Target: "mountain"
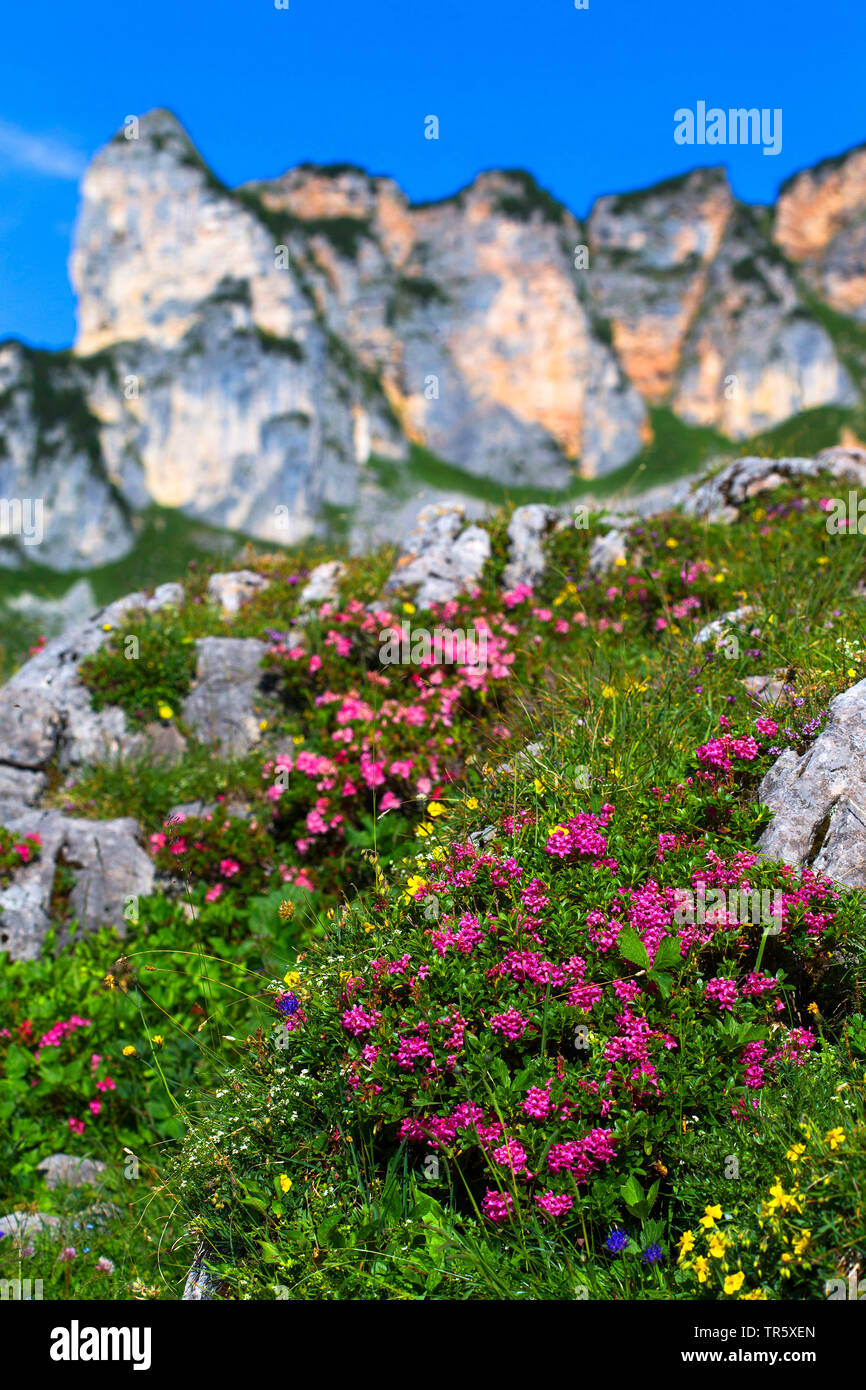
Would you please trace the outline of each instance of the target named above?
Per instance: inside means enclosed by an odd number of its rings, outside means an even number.
[[[84,177],[70,269],[78,299],[78,333],[72,350],[48,354],[9,340],[0,346],[0,497],[43,501],[44,538],[38,547],[14,533],[0,541],[0,565],[32,562],[70,572],[117,560],[132,549],[141,512],[155,503],[209,524],[285,545],[326,530],[342,514],[354,549],[404,531],[421,504],[477,485],[565,492],[583,478],[608,477],[658,442],[660,419],[724,442],[750,439],[806,412],[833,407],[831,444],[846,413],[860,407],[866,297],[866,151],[859,149],[794,177],[771,210],[738,204],[721,169],[701,169],[641,192],[600,198],[583,224],[521,171],[488,171],[450,199],[413,206],[393,181],[348,165],[298,167],[273,180],[227,188],[211,173],[174,116],[158,109],[120,131],[94,159]]]

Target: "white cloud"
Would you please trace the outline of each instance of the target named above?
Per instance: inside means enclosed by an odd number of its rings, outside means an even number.
[[[50,177],[77,181],[82,176],[87,162],[85,156],[59,140],[47,136],[35,135],[0,119],[0,166],[13,166]]]

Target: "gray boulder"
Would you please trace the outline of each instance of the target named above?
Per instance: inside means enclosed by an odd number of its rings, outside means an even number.
[[[269,587],[269,580],[256,572],[245,570],[214,574],[210,577],[207,587],[207,595],[220,606],[224,615],[233,616],[259,592]]]
[[[74,879],[68,901],[68,915],[88,931],[109,924],[123,934],[126,899],[148,895],[153,889],[154,871],[152,861],[139,844],[137,823],[131,818],[98,821],[69,817],[52,810],[24,809],[13,815],[4,815],[2,823],[17,836],[37,833],[43,842],[40,854],[16,870],[9,885],[0,891],[0,951],[8,952],[11,959],[34,959],[38,956],[45,936],[52,922],[52,898],[57,870],[62,866],[70,868]]]
[[[425,508],[419,515],[410,550],[400,557],[385,586],[386,593],[403,588],[416,589],[415,602],[420,609],[429,608],[431,604],[447,602],[478,583],[490,555],[490,539],[487,531],[474,524],[464,527],[464,509],[460,506],[438,508]]]
[[[183,719],[201,742],[216,746],[223,757],[239,757],[247,753],[260,740],[259,718],[256,708],[262,674],[260,663],[267,649],[266,643],[253,639],[207,637],[197,641],[198,660],[195,685],[183,703]]]
[[[807,866],[847,886],[866,887],[866,681],[862,681],[831,700],[828,722],[809,750],[799,758],[793,750],[786,750],[765,776],[759,788],[759,799],[774,812],[774,818],[758,841],[762,856],[800,867]]]
[[[503,586],[509,591],[521,583],[534,587],[542,576],[546,567],[543,545],[545,539],[561,520],[560,513],[552,507],[539,504],[532,504],[516,508],[508,526],[509,552],[509,562],[503,574]]]
[[[50,1155],[37,1165],[37,1171],[44,1175],[46,1186],[51,1189],[66,1187],[76,1187],[95,1184],[105,1170],[107,1164],[97,1160],[60,1153]]]

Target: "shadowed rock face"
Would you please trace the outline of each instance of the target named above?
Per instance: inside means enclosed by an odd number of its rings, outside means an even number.
[[[349,166],[300,166],[275,179],[228,190],[210,173],[174,116],[154,110],[129,140],[122,131],[95,157],[84,179],[71,268],[79,300],[77,340],[73,354],[38,354],[15,343],[0,346],[0,497],[44,497],[47,523],[39,560],[60,569],[117,558],[132,545],[131,513],[152,500],[274,542],[295,542],[323,527],[330,506],[346,513],[353,545],[392,538],[395,522],[379,472],[383,459],[412,492],[418,480],[405,469],[410,442],[479,477],[560,488],[575,475],[603,475],[631,459],[652,436],[648,406],[667,404],[683,419],[741,439],[812,406],[855,403],[858,393],[826,329],[811,313],[800,284],[843,313],[866,314],[862,248],[866,154],[863,150],[799,176],[781,196],[775,217],[736,204],[722,170],[704,169],[641,192],[598,199],[585,226],[520,171],[488,171],[452,198],[413,206],[393,181]],[[12,534],[0,555],[10,564],[26,551],[23,539]],[[421,500],[449,502],[455,497],[430,484]]]

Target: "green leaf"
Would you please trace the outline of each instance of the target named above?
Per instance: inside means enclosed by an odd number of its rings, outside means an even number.
[[[681,964],[681,943],[677,937],[668,937],[663,939],[656,953],[653,970],[672,968]]]
[[[635,1176],[631,1175],[625,1183],[620,1188],[621,1195],[628,1206],[638,1206],[643,1200],[643,1189]]]
[[[648,971],[650,970],[650,962],[648,953],[646,948],[633,928],[627,927],[621,931],[618,944],[621,955],[626,959]]]

